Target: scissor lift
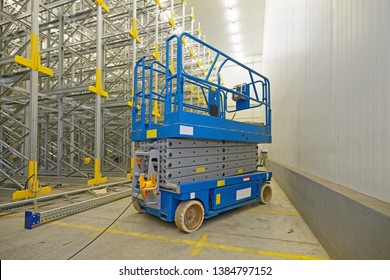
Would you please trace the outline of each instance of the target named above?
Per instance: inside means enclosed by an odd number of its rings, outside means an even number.
[[[135,152],[135,159],[132,182],[132,194],[135,210],[152,214],[167,222],[175,222],[178,228],[189,233],[198,230],[204,220],[229,210],[254,202],[269,203],[273,194],[269,182],[272,176],[271,172],[257,171],[257,143],[271,143],[271,125],[270,86],[267,78],[188,33],[183,33],[179,36],[173,35],[166,41],[166,66],[155,60],[147,66],[145,57],[139,60],[134,71],[134,95],[132,115],[132,140],[138,143],[139,148]],[[203,68],[202,78],[188,70],[191,58],[182,42],[191,40],[215,56],[207,69]],[[249,82],[230,88],[224,86],[221,80],[221,73],[227,63],[234,64],[248,74]],[[265,123],[259,124],[238,122],[226,118],[226,113],[252,109],[263,107]],[[194,94],[194,88],[198,89],[198,100],[200,93],[203,98],[203,103],[193,101],[185,90],[189,85],[190,91],[189,95]],[[164,86],[157,90],[156,76],[164,77]],[[234,110],[228,108],[228,97],[236,103]],[[162,113],[157,112],[157,105],[164,108]]]

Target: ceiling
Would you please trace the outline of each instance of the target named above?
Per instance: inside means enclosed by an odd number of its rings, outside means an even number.
[[[196,21],[201,23],[202,34],[206,35],[207,42],[229,55],[236,57],[247,57],[262,54],[263,33],[265,6],[265,0],[187,0],[188,7],[194,7]],[[229,18],[229,3],[230,1],[236,15],[238,30],[238,40],[241,47],[241,54],[234,49],[232,25]]]

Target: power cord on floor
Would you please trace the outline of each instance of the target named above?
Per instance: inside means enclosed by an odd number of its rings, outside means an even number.
[[[84,250],[94,242],[110,228],[113,224],[119,220],[119,219],[128,209],[138,197],[140,194],[139,192],[138,195],[133,199],[132,200],[128,206],[123,210],[113,222],[109,225],[98,235],[87,244],[74,254],[66,260],[70,260],[76,256]]]
[[[24,185],[24,189],[27,190],[28,186],[28,183],[30,179],[34,176],[36,175],[34,174],[32,174],[26,181]]]

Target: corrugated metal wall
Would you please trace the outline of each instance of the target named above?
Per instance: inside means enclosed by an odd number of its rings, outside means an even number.
[[[390,0],[267,0],[266,7],[264,49],[264,74],[270,78],[273,115],[273,143],[269,148],[270,158],[311,173],[390,203],[390,112]]]

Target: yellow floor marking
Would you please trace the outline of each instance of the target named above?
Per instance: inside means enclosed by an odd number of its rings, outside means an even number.
[[[94,238],[98,236],[101,232],[98,231],[90,235],[90,238]],[[117,225],[115,224],[111,226],[109,230],[113,230]]]
[[[191,240],[178,238],[174,238],[163,236],[153,234],[137,232],[133,232],[121,230],[114,229],[110,228],[106,232],[124,235],[146,239],[154,240],[159,241],[164,241],[174,243],[179,243],[189,245],[195,245],[197,241],[195,240]],[[67,227],[83,229],[100,232],[104,230],[104,228],[102,228],[91,226],[82,225],[66,223],[56,221],[50,223],[52,224]]]
[[[259,255],[275,257],[285,259],[308,260],[324,260],[329,258],[325,258],[312,256],[285,253],[269,251],[255,249],[228,245],[216,243],[207,242],[203,242],[202,246],[204,247],[221,250],[239,252]],[[166,236],[151,234],[147,233],[135,232],[128,231],[115,229],[109,229],[105,232],[122,235],[157,241],[163,241],[171,243],[181,244],[193,246],[196,246],[199,240],[192,240],[180,238],[174,238]],[[105,229],[103,228],[91,226],[74,224],[55,221],[50,223],[54,225],[65,227],[75,228],[101,232]]]
[[[208,234],[203,234],[200,238],[196,243],[193,249],[190,254],[191,256],[195,256],[199,255],[202,249],[206,243],[206,242],[208,238]]]
[[[206,247],[216,249],[246,253],[248,253],[266,256],[275,257],[284,259],[305,260],[328,260],[328,258],[324,258],[312,256],[293,254],[277,252],[260,250],[256,249],[246,248],[241,247],[222,244],[211,243],[207,243],[203,246]]]
[[[91,239],[92,237],[92,239],[96,237],[101,233],[97,232],[94,232],[96,233],[92,233],[90,236]]]
[[[268,213],[284,215],[299,215],[299,212],[295,211],[288,211],[272,210],[268,210],[254,209],[249,210],[253,212]]]
[[[272,196],[280,196],[287,197],[284,193],[273,193]]]

